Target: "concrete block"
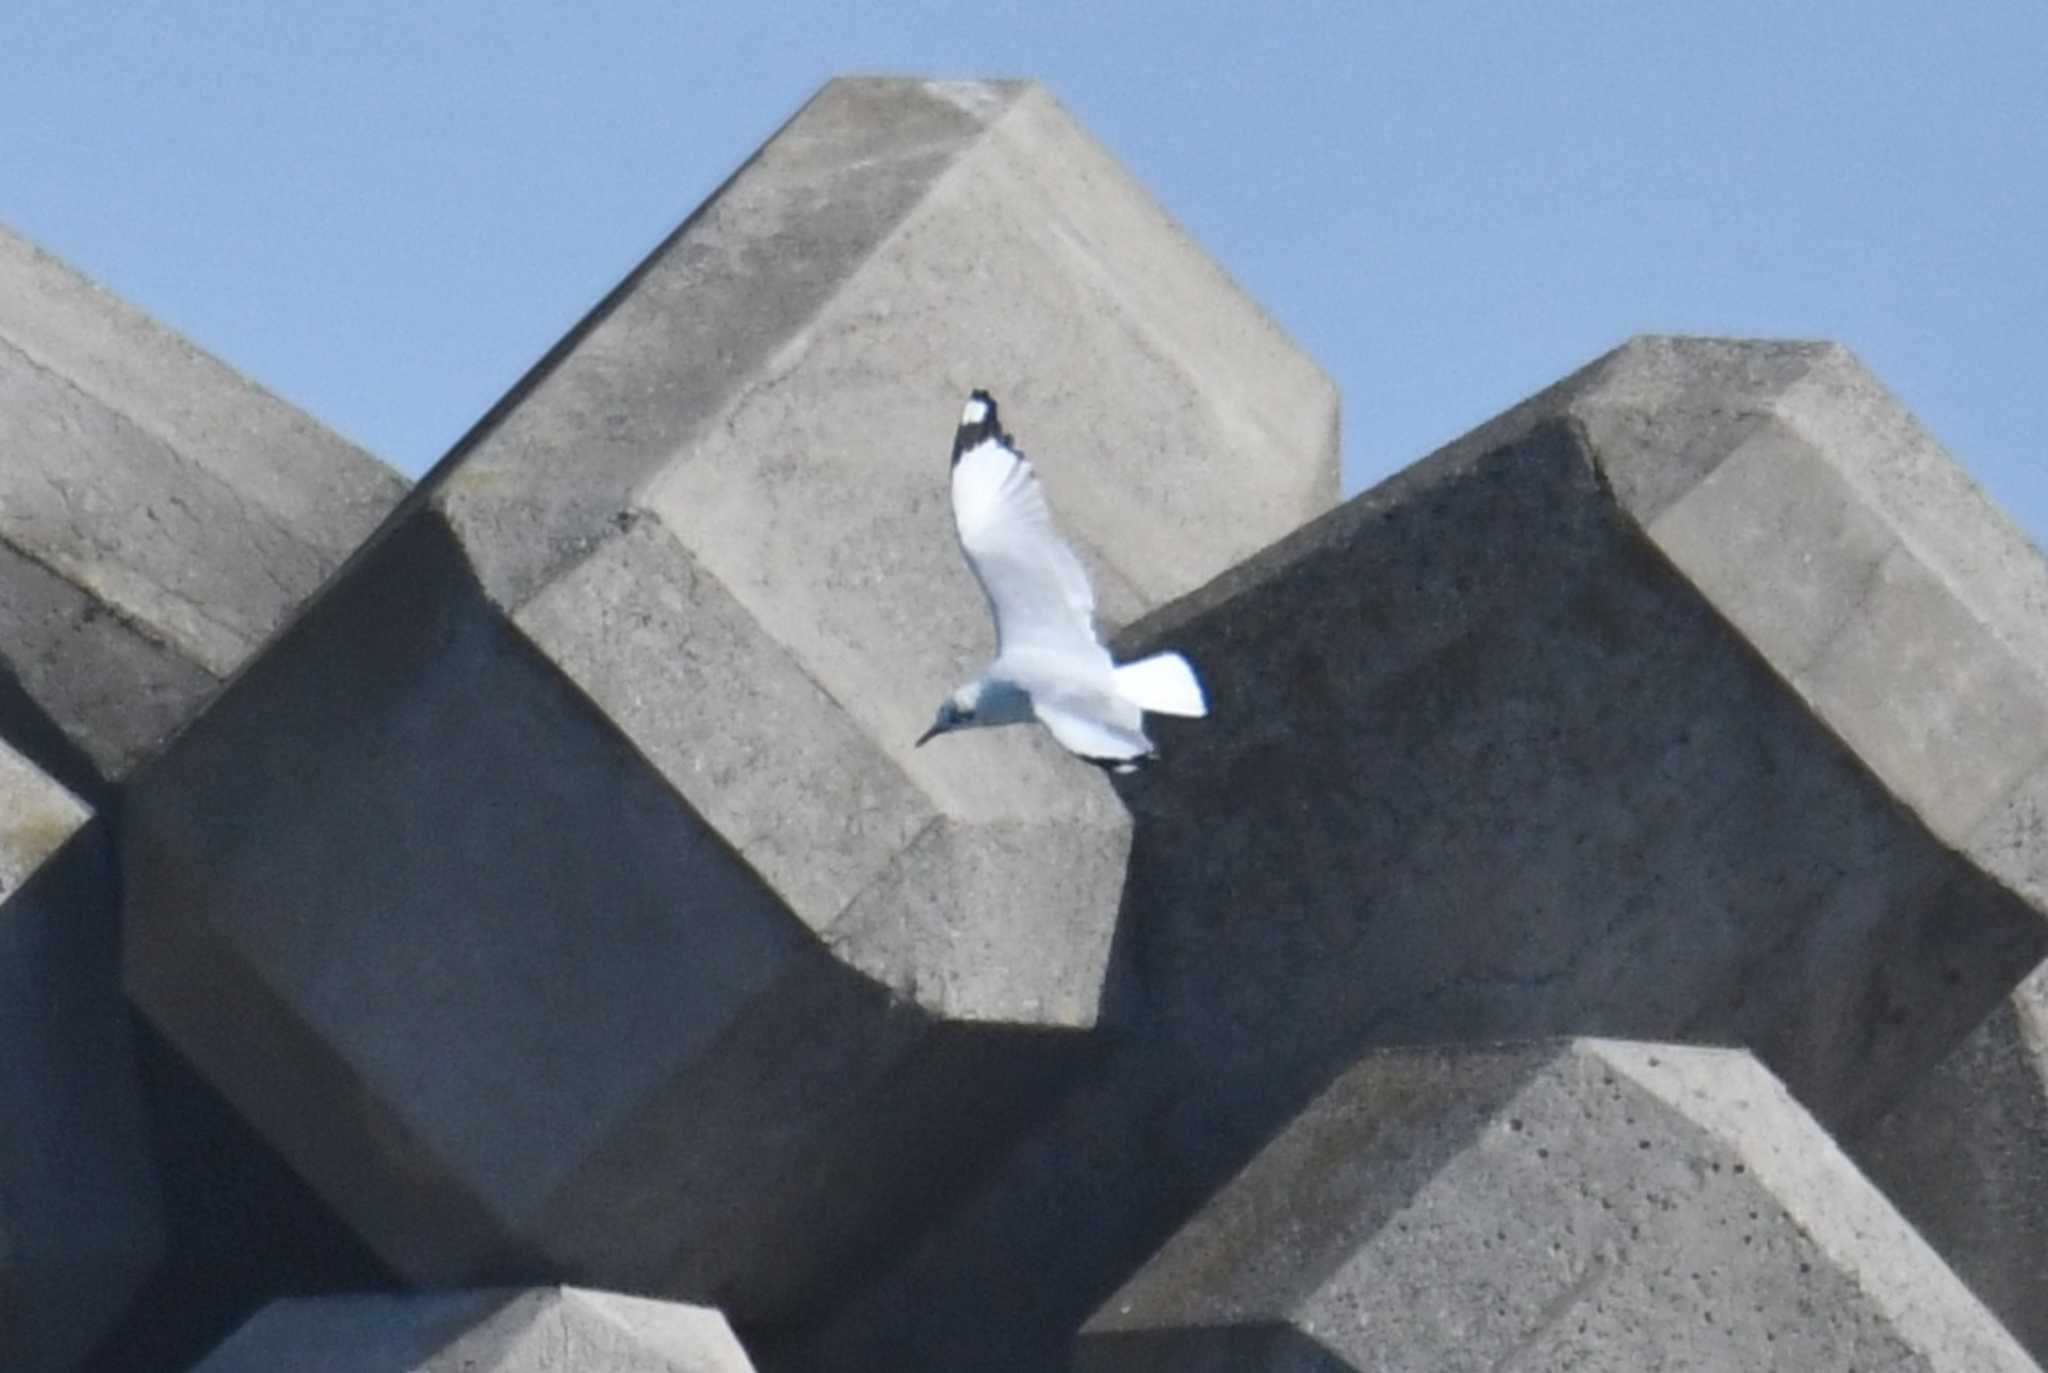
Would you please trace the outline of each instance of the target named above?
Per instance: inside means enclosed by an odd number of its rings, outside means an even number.
[[[406,487],[402,477],[0,227],[0,679],[0,734],[35,750],[53,772],[74,754],[100,781],[116,780],[189,717],[394,506]]]
[[[947,751],[911,749],[933,704],[987,648],[987,613],[954,545],[945,477],[950,432],[968,384],[1009,385],[1004,398],[1119,616],[1161,604],[1329,501],[1336,483],[1332,389],[1036,87],[854,80],[832,83],[581,325],[428,477],[346,571],[131,788],[123,809],[130,993],[155,1024],[403,1276],[419,1284],[571,1280],[716,1302],[749,1323],[813,1318],[986,1168],[1088,1053],[1129,846],[1129,818],[1106,782],[1030,730]]]
[[[1877,1118],[2048,951],[2037,805],[2048,725],[2048,569],[1839,347],[1646,338],[1633,342],[1132,627],[1117,644],[1125,658],[1171,644],[1203,666],[1213,713],[1196,727],[1161,722],[1162,764],[1118,786],[1137,821],[1109,1011],[1122,1045],[976,1196],[836,1318],[789,1351],[790,1366],[823,1368],[896,1358],[954,1367],[995,1346],[1014,1368],[1053,1367],[1076,1325],[1294,1113],[1369,1046],[1589,1034],[1749,1045],[1828,1129],[1848,1137]]]
[[[111,1326],[160,1258],[163,1240],[157,1181],[149,1155],[127,1017],[120,994],[113,856],[104,828],[85,805],[0,741],[0,1338],[0,1365],[14,1373],[67,1371]]]
[[[2036,1365],[1788,1094],[1747,1052],[1587,1039],[1527,1046],[1423,1049],[1370,1054],[1323,1093],[1090,1319],[1073,1366],[1088,1373],[1278,1369],[1617,1371],[1649,1368],[1849,1370],[2032,1370]]]
[[[197,1366],[192,1373],[445,1373],[558,1373],[573,1369],[605,1370],[609,1373],[751,1373],[752,1365],[721,1314],[712,1309],[568,1286],[405,1295],[355,1295],[281,1300],[265,1308]]]
[[[1872,1127],[1846,1142],[1849,1154],[2038,1360],[2048,1360],[2048,964],[2030,975],[1964,1042],[1914,1083],[1906,1096]]]
[[[912,673],[946,678],[981,649],[940,650],[987,633],[977,592],[956,589],[945,486],[931,475],[967,389],[992,388],[1047,484],[1063,528],[1093,568],[1105,620],[1115,624],[1203,582],[1333,504],[1338,492],[1337,400],[1331,383],[1048,95],[1032,82],[832,81],[669,239],[428,479],[496,601],[517,607],[607,536],[606,521],[626,505],[643,504],[829,683],[865,670],[882,699]],[[828,569],[836,579],[800,600],[787,589],[794,568]],[[913,657],[894,668],[877,667],[877,633]],[[925,592],[909,603],[872,591],[906,580]],[[898,618],[939,618],[938,635],[907,634]]]
[[[1173,641],[1207,663],[1221,726],[1180,732],[1173,768],[1125,789],[1147,826],[1133,904],[1164,1031],[1200,1060],[1266,1073],[1273,1027],[1300,1024],[1303,996],[1330,1004],[1314,1035],[1385,1043],[1591,1031],[1747,1042],[1832,1129],[1866,1124],[1967,1032],[2048,950],[2041,845],[2014,836],[2048,772],[2048,565],[1852,359],[1835,346],[1641,338],[1351,503],[1135,629],[1132,642]]]

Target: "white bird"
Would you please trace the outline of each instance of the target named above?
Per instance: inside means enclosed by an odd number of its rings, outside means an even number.
[[[975,390],[966,403],[952,447],[951,492],[956,528],[962,550],[989,603],[997,634],[997,656],[979,677],[952,692],[917,745],[952,730],[1007,725],[1037,719],[1073,754],[1117,772],[1130,772],[1156,752],[1143,727],[1145,711],[1197,718],[1208,713],[1203,691],[1188,661],[1176,653],[1162,653],[1119,667],[1096,636],[1093,591],[1079,558],[1057,533],[1034,468],[1000,428],[996,402],[985,390]]]

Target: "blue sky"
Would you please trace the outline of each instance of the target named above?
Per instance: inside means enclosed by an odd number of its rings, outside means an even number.
[[[430,464],[542,352],[829,75],[865,72],[1039,77],[1340,382],[1345,404],[1347,490],[1358,490],[1638,331],[1835,338],[1852,346],[2042,545],[2048,534],[2048,0],[1935,4],[1419,3],[1206,8],[1151,4],[691,6],[652,3],[498,4],[13,3],[0,16],[0,218],[410,474]]]

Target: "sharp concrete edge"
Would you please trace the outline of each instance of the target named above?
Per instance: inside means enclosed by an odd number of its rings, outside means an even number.
[[[0,538],[0,632],[6,676],[35,709],[11,710],[9,728],[30,742],[57,728],[69,748],[91,760],[95,790],[120,779],[208,700],[220,682],[258,648],[396,503],[406,486],[397,474],[4,228],[0,228]],[[52,767],[69,767],[63,751],[38,744]]]
[[[2035,1365],[1767,1071],[1741,1051],[1585,1039],[1559,1044],[1423,1048],[1370,1053],[1316,1099],[1100,1309],[1080,1338],[1078,1366],[1091,1372],[1223,1370],[1254,1335],[1318,1358],[1303,1367],[1430,1371],[1455,1361],[1495,1367],[1634,1370],[1680,1349],[1702,1366],[1825,1369],[2031,1370]]]

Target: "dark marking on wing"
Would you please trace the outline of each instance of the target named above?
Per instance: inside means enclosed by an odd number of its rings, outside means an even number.
[[[970,393],[969,402],[981,402],[986,408],[979,422],[969,423],[964,420],[957,428],[951,456],[951,463],[956,466],[963,455],[985,441],[995,440],[1021,458],[1023,454],[1016,449],[1012,437],[1001,430],[996,400],[986,391],[977,389]]]

